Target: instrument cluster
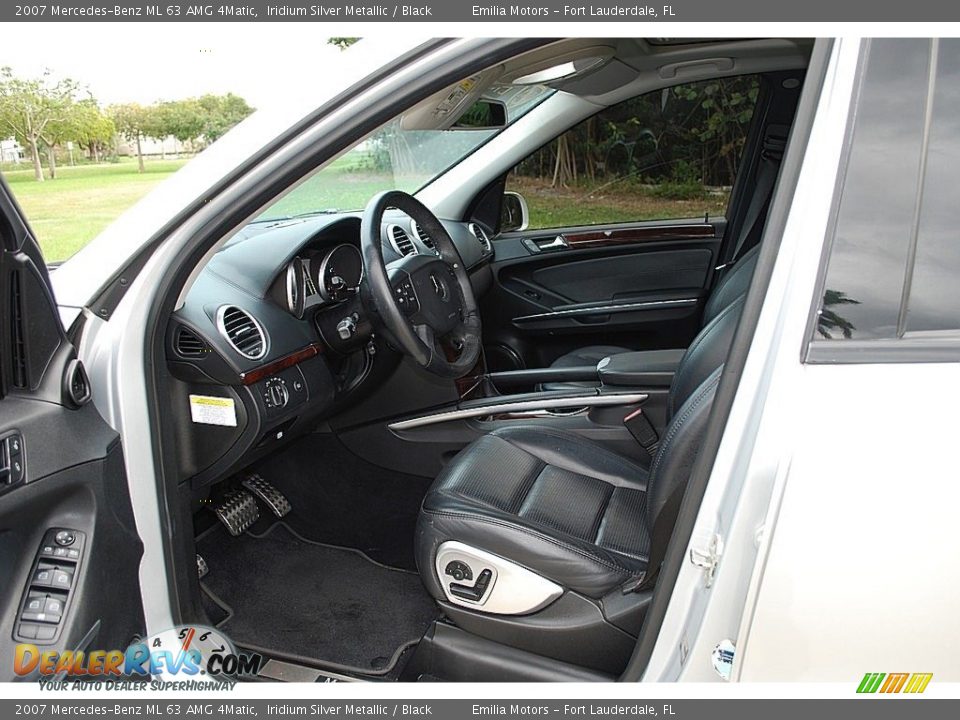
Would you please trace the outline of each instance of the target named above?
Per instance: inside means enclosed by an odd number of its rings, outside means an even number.
[[[344,302],[358,293],[363,275],[362,257],[357,247],[344,243],[329,249],[309,251],[297,256],[288,264],[285,274],[285,299],[288,312],[299,318],[303,318],[307,308]]]

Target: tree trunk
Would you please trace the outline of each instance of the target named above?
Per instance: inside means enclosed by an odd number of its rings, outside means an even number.
[[[31,156],[34,169],[34,176],[36,181],[40,182],[44,181],[43,171],[40,156],[38,145],[36,140],[32,140],[28,142],[31,152]]]
[[[560,187],[567,188],[570,181],[576,181],[576,171],[575,160],[572,155],[569,144],[567,135],[565,134],[558,137],[557,146],[557,153],[551,187]]]
[[[56,179],[56,164],[55,151],[53,146],[48,146],[47,151],[48,164],[50,179]]]
[[[137,135],[136,143],[138,162],[138,170],[141,174],[145,171],[144,162],[141,145],[141,138],[139,132]]]

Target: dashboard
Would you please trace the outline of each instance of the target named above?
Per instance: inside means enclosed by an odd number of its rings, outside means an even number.
[[[178,444],[182,477],[202,486],[246,465],[280,441],[312,427],[320,419],[336,413],[352,396],[376,386],[377,378],[397,364],[399,357],[375,330],[360,296],[365,272],[360,251],[360,214],[333,214],[249,225],[231,238],[200,271],[171,317],[166,337],[167,363],[174,389],[168,403],[179,431]],[[435,253],[433,242],[407,215],[389,210],[381,227],[384,261],[388,264],[412,253]],[[477,274],[494,258],[488,230],[474,223],[442,222],[471,273],[477,294],[484,290]]]

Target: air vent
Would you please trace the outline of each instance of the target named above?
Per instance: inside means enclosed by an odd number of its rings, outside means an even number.
[[[476,223],[469,223],[468,228],[469,232],[475,236],[483,248],[484,254],[492,252],[492,244],[486,232],[481,226]]]
[[[411,228],[416,236],[424,246],[436,252],[435,246],[432,238],[419,225],[414,219],[411,223]]]
[[[174,341],[175,350],[178,355],[184,358],[199,358],[203,357],[210,352],[210,348],[206,344],[198,335],[188,328],[182,326],[177,329]]]
[[[27,384],[27,363],[24,333],[24,324],[20,272],[13,272],[10,277],[11,281],[11,340],[13,385],[19,388],[25,388]]]
[[[80,360],[74,359],[69,364],[65,376],[65,388],[67,396],[75,407],[79,407],[87,403],[91,397],[91,392],[89,379],[83,366]]]
[[[416,249],[412,241],[406,232],[399,225],[392,225],[388,227],[388,237],[394,248],[400,255],[405,256],[416,254]]]
[[[235,306],[222,306],[218,312],[217,324],[220,331],[237,352],[249,359],[256,360],[262,358],[267,352],[267,343],[266,336],[261,326],[249,313]]]

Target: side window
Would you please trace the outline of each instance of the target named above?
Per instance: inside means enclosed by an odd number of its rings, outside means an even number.
[[[680,85],[639,96],[606,109],[579,124],[523,160],[507,175],[506,191],[519,193],[527,202],[532,229],[666,219],[715,217],[724,215],[759,91],[759,76],[740,76]]]
[[[866,48],[866,62],[854,108],[845,171],[836,202],[832,241],[813,337],[818,345],[854,340],[897,340],[938,337],[960,338],[960,242],[956,235],[956,189],[960,180],[960,40],[883,39],[870,41]]]

